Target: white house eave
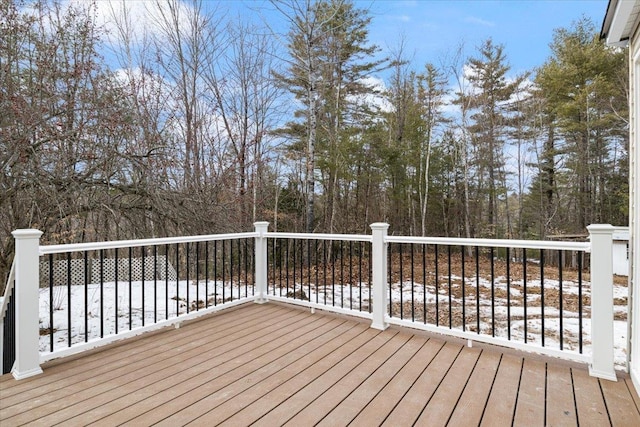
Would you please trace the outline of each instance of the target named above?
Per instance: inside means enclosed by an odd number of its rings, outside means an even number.
[[[622,46],[626,45],[634,30],[640,7],[640,1],[636,0],[612,0],[609,6],[603,27],[602,36],[606,38],[607,44],[614,46]]]

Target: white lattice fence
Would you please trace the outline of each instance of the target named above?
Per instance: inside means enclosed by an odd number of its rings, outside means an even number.
[[[118,281],[134,281],[159,279],[163,280],[167,279],[173,281],[177,280],[177,275],[174,268],[164,255],[144,257],[144,275],[143,271],[143,258],[119,258],[117,262]],[[60,286],[67,285],[69,281],[73,287],[85,284],[85,259],[72,259],[70,260],[53,260],[53,286]],[[116,278],[116,258],[103,259],[102,268],[102,281],[107,282],[113,282]],[[86,265],[87,274],[90,275],[87,283],[99,283],[101,275],[100,259],[88,259]],[[50,278],[49,260],[42,260],[40,264],[40,282],[42,287],[49,286]]]

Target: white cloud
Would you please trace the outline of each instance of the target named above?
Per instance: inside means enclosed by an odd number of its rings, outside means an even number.
[[[479,17],[471,16],[467,16],[463,21],[472,24],[476,24],[482,26],[490,27],[494,27],[495,23],[494,22],[485,20]]]
[[[383,95],[386,90],[386,86],[383,80],[377,77],[371,76],[367,76],[359,81],[363,84],[374,90],[376,92],[349,97],[359,105],[367,105],[378,109],[384,112],[389,112],[393,110],[392,106]]]
[[[76,7],[88,7],[96,19],[96,23],[107,31],[109,35],[109,43],[115,45],[123,43],[123,37],[129,37],[132,42],[136,43],[149,36],[160,35],[164,32],[162,23],[165,17],[169,17],[171,12],[167,1],[122,0],[107,0],[91,2],[84,0],[67,0],[67,4]],[[179,0],[175,0],[176,9],[181,27],[189,27],[188,15],[192,13],[188,5]]]

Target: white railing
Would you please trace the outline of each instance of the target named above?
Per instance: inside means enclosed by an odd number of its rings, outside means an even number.
[[[478,239],[404,237],[387,235],[388,223],[371,224],[372,235],[274,233],[268,231],[268,222],[255,223],[255,232],[246,233],[64,245],[39,246],[38,240],[41,233],[36,230],[18,230],[13,233],[16,240],[16,312],[17,332],[16,359],[13,374],[17,379],[41,373],[40,364],[53,358],[77,352],[149,330],[175,324],[231,306],[251,301],[262,303],[270,300],[291,303],[369,318],[373,328],[386,329],[391,323],[459,337],[522,349],[590,363],[590,373],[595,376],[615,380],[613,349],[613,315],[612,236],[614,228],[609,225],[593,225],[589,227],[591,241],[587,243]],[[529,249],[591,252],[591,355],[580,354],[484,335],[477,331],[458,330],[429,324],[425,321],[406,320],[390,314],[390,307],[395,303],[390,295],[392,283],[389,279],[388,250],[390,244],[428,245]],[[253,293],[233,301],[160,321],[101,339],[78,344],[57,352],[40,354],[38,346],[39,336],[37,305],[40,281],[38,269],[33,268],[41,255],[78,252],[112,250],[117,248],[154,247],[202,242],[218,242],[235,239],[250,239],[254,240]],[[366,276],[354,281],[350,271],[348,287],[339,288],[343,302],[346,290],[358,289],[360,301],[367,298],[367,309],[355,309],[342,303],[336,306],[334,299],[330,304],[295,296],[303,281],[303,274],[307,279],[307,285],[311,290],[312,274],[318,275],[318,266],[299,264],[297,273],[294,254],[293,294],[284,296],[275,292],[276,282],[273,269],[277,260],[269,252],[269,241],[306,240],[343,242],[369,245],[366,254],[368,265]],[[339,265],[340,275],[344,274],[344,267]],[[360,269],[363,263],[361,258],[356,267]],[[287,279],[289,284],[290,272],[285,272]],[[335,272],[336,261],[331,265]]]
[[[16,293],[16,334],[18,338],[13,374],[17,378],[24,378],[39,373],[40,364],[52,359],[77,353],[145,332],[173,325],[223,309],[254,300],[253,272],[254,248],[247,244],[240,248],[241,241],[260,241],[258,232],[162,238],[44,246],[38,244],[40,232],[36,230],[17,230],[14,234],[16,241],[15,273]],[[59,274],[53,274],[54,266],[61,267],[66,284],[59,284]],[[216,280],[215,274],[203,274],[210,268],[218,268],[223,281]],[[171,264],[186,266],[186,271],[175,271]],[[134,250],[141,257],[131,257]],[[167,256],[169,250],[173,251],[171,260]],[[137,274],[132,274],[134,267],[138,268]],[[169,274],[158,275],[166,270]]]
[[[372,310],[353,309],[342,304],[337,304],[335,299],[330,297],[328,301],[321,302],[318,297],[322,287],[318,282],[312,287],[305,288],[301,283],[303,278],[298,281],[295,272],[295,265],[293,269],[292,288],[293,293],[315,290],[316,299],[311,295],[306,295],[306,298],[283,296],[275,289],[286,290],[286,284],[278,283],[276,268],[276,263],[281,260],[274,259],[273,253],[267,251],[265,256],[269,261],[271,275],[266,276],[268,299],[308,307],[313,310],[318,309],[329,310],[336,313],[345,314],[372,320]],[[264,235],[274,246],[276,241],[293,242],[313,242],[326,250],[325,243],[344,242],[372,244],[372,235],[311,233],[296,233],[268,232]],[[310,278],[313,280],[322,282],[328,280],[332,282],[327,286],[333,290],[336,285],[340,286],[341,296],[344,287],[335,281],[336,277],[329,277],[325,274],[325,278]],[[331,261],[322,258],[315,267],[326,267]],[[308,274],[311,266],[298,265],[300,277],[302,274],[302,269],[306,268]],[[370,299],[368,286],[364,291],[366,300]],[[285,276],[291,276],[291,265],[288,271],[284,271]],[[295,257],[290,254],[289,258],[285,257],[286,261]],[[319,247],[306,249],[312,252]],[[282,264],[278,272],[282,273]],[[310,279],[306,283],[310,286]],[[288,248],[288,243],[283,246]],[[308,260],[313,256],[308,255]],[[299,249],[304,251],[304,247]]]
[[[591,242],[560,242],[520,240],[477,239],[384,236],[385,243],[456,246],[470,248],[477,247],[587,252],[592,252],[590,269],[591,273],[591,338],[592,342],[591,355],[570,351],[544,346],[544,336],[546,332],[543,325],[541,333],[543,345],[524,341],[519,342],[509,338],[455,329],[456,328],[429,325],[390,317],[384,320],[389,324],[393,324],[414,327],[433,332],[443,333],[472,341],[478,341],[510,347],[525,351],[533,351],[551,356],[583,362],[591,362],[590,371],[593,376],[615,380],[613,342],[613,279],[611,259],[613,226],[605,225],[588,226]],[[546,313],[543,300],[540,316],[544,319]],[[561,309],[557,316],[561,319],[564,315]],[[543,292],[546,286],[541,282],[540,288]],[[580,323],[583,313],[579,313]],[[559,331],[560,336],[565,331]],[[560,265],[560,272],[564,267]],[[524,322],[529,322],[525,317]],[[581,282],[578,286],[583,287]],[[506,292],[511,293],[509,288]]]

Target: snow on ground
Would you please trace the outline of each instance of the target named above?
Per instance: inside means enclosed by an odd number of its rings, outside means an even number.
[[[71,312],[69,313],[68,292],[66,286],[54,286],[53,291],[53,311],[54,351],[68,346],[69,330],[71,331],[71,344],[83,342],[87,339],[94,339],[103,336],[114,334],[117,330],[122,331],[142,326],[152,324],[157,320],[176,317],[176,313],[183,314],[189,311],[195,311],[197,303],[200,307],[218,305],[225,301],[234,300],[253,295],[253,287],[226,283],[209,281],[200,281],[196,287],[196,281],[191,281],[187,287],[187,281],[171,282],[159,281],[155,283],[151,281],[134,281],[118,282],[117,294],[115,282],[104,283],[102,287],[98,284],[89,284],[86,288],[82,286],[70,286],[71,294]],[[50,351],[50,293],[49,288],[41,288],[40,292],[39,305],[41,335],[40,340],[40,351]],[[71,319],[71,327],[67,324],[70,313]],[[85,312],[87,321],[85,328]]]
[[[158,281],[118,282],[111,282],[101,285],[71,286],[71,313],[69,309],[67,287],[53,287],[53,309],[54,351],[68,347],[69,331],[72,344],[84,342],[85,338],[92,339],[109,335],[131,328],[148,325],[160,320],[195,310],[197,305],[201,308],[253,295],[253,286],[209,281],[173,282]],[[491,282],[480,278],[479,306],[476,306],[475,278],[466,278],[465,329],[476,332],[476,312],[480,313],[480,332],[491,335],[494,324],[494,335],[507,338],[509,332],[513,341],[524,341],[525,327],[522,283],[513,280],[509,287],[497,277],[494,283],[494,305],[490,304]],[[269,285],[269,293],[285,296],[307,299],[312,302],[357,310],[370,311],[370,291],[366,283],[353,285],[299,285],[279,288]],[[411,319],[411,302],[413,301],[413,316],[417,322],[423,322],[426,316],[428,323],[435,323],[436,286],[406,282],[393,284],[390,290],[394,317],[400,317],[401,299],[404,319]],[[451,296],[446,276],[439,286],[437,297],[440,325],[448,328],[450,315],[453,328],[462,328],[462,315],[461,278],[452,276],[450,280],[461,282],[451,286]],[[615,313],[614,330],[615,362],[618,367],[624,367],[626,362],[627,310],[626,302],[627,290],[625,286],[614,285]],[[542,345],[542,319],[540,281],[527,281],[527,342]],[[546,347],[560,349],[560,312],[551,295],[545,297],[544,320],[544,343]],[[563,309],[563,349],[578,352],[579,322],[576,304],[567,303]],[[40,290],[40,324],[41,328],[40,351],[50,351],[49,288]],[[582,324],[584,353],[589,354],[591,345],[590,306],[584,305]],[[578,291],[576,282],[562,281],[563,296],[575,302]],[[545,292],[558,294],[560,285],[557,280],[545,279]],[[590,284],[583,281],[583,297],[590,297]],[[507,295],[511,296],[511,309],[507,310]],[[69,313],[71,318],[71,326],[67,325]],[[85,311],[88,315],[85,329]],[[448,306],[451,299],[451,314]]]
[[[508,309],[506,278],[497,276],[494,282],[494,306],[491,305],[491,282],[480,277],[479,281],[481,290],[477,308],[475,290],[466,294],[465,316],[467,330],[476,331],[476,309],[480,314],[480,332],[488,335],[492,335],[492,324],[495,324],[495,336],[507,338],[509,330],[511,340],[524,342],[525,329],[522,281],[513,280],[508,288],[512,306]],[[400,317],[400,300],[404,306],[404,319],[411,319],[410,303],[413,299],[415,321],[424,322],[423,308],[426,304],[428,323],[435,324],[436,286],[407,281],[403,281],[402,288],[398,282],[391,286],[391,299],[394,304],[393,317]],[[315,287],[305,284],[295,286],[296,298],[301,288],[310,301],[341,307],[358,309],[360,302],[359,293],[362,288],[363,311],[368,311],[369,291],[367,287],[332,285]],[[580,322],[577,309],[578,283],[563,279],[562,286],[563,302],[562,331],[562,346],[564,350],[579,352]],[[560,286],[559,280],[544,279],[545,296],[544,319],[544,347],[560,350],[560,312],[557,302]],[[627,287],[614,284],[614,338],[614,354],[616,367],[622,368],[626,367],[627,320]],[[540,280],[527,280],[527,343],[542,346],[543,309],[541,305]],[[440,325],[449,329],[449,293],[448,278],[444,275],[438,288],[437,297],[440,315]],[[462,308],[461,285],[453,283],[462,279],[452,275],[452,292],[451,299],[453,328],[462,329]],[[590,306],[584,304],[582,323],[583,353],[591,354],[591,329]],[[590,282],[583,281],[582,295],[586,301],[590,297]],[[466,279],[466,290],[471,284],[475,289],[476,277]],[[285,296],[287,291],[283,288],[279,295]],[[292,285],[289,291],[294,292]],[[511,319],[508,323],[508,313]]]

